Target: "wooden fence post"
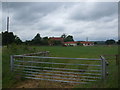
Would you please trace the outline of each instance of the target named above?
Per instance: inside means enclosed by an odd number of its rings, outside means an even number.
[[[13,71],[14,63],[13,55],[10,56],[11,60],[10,58],[11,62],[10,60],[11,71]]]

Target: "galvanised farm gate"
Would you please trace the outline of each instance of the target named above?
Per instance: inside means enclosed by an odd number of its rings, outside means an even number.
[[[107,62],[103,56],[102,55],[99,59],[83,58],[74,58],[56,57],[38,56],[33,56],[29,55],[25,54],[27,55],[12,55],[11,58],[11,71],[14,71],[16,75],[19,75],[21,77],[31,79],[45,80],[54,81],[62,82],[84,84],[96,81],[96,80],[105,79],[106,77],[106,66]]]

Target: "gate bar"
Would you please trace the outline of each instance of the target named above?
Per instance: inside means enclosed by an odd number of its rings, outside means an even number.
[[[60,57],[48,57],[36,56],[30,56],[18,55],[14,55],[14,57],[24,57],[35,58],[39,58],[52,59],[70,59],[83,60],[100,60],[101,62],[101,59],[97,59],[87,58],[72,58]]]
[[[29,61],[17,60],[14,61],[19,62],[24,62],[33,63],[37,63],[50,64],[55,64],[68,65],[78,65],[91,66],[100,66],[102,65],[98,65],[86,64],[73,64],[61,63],[56,63],[52,62],[54,63],[48,62],[41,62]]]
[[[69,74],[67,73],[79,74],[84,74],[97,75],[102,75],[100,74],[99,74],[95,73],[97,74],[89,73],[80,73],[72,72],[68,72],[58,71],[46,70],[42,70],[30,69],[23,69],[26,70],[34,71],[38,71],[49,72],[54,72],[61,73],[65,73]],[[30,71],[26,71],[28,72]]]
[[[61,79],[65,79],[74,80],[87,81],[97,81],[95,80],[83,79],[70,78],[65,78],[57,77],[53,76],[55,77],[47,76],[41,76],[43,77],[52,78]],[[33,76],[42,77],[39,75],[27,74],[24,75]]]
[[[82,71],[86,72],[88,71],[89,72],[101,72],[101,70],[89,70],[77,69],[71,69],[61,68],[57,68],[47,67],[43,67],[31,66],[18,65],[15,64],[14,66],[17,66],[15,67],[20,66],[27,68],[28,67],[34,68],[38,68],[39,69],[40,68],[45,69],[49,69],[62,70],[67,70],[74,71],[78,71],[81,72],[79,71],[84,72]],[[17,68],[20,69],[22,68]]]

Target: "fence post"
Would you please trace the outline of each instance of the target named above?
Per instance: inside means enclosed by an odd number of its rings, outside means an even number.
[[[14,63],[13,55],[10,56],[11,60],[10,58],[11,62],[10,63],[11,69],[11,71],[13,71]]]
[[[116,65],[119,65],[119,55],[116,55]]]
[[[106,76],[107,72],[106,74],[106,61],[104,57],[102,56],[100,56],[101,58],[102,70],[102,79],[105,80]]]

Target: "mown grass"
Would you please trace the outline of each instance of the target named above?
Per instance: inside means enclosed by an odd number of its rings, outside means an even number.
[[[39,47],[40,46],[36,47],[37,46],[33,47],[39,49],[37,50],[46,51],[50,51],[50,55],[52,56],[61,57],[68,57],[79,58],[83,58],[81,57],[86,58],[99,58],[100,55],[109,54],[114,54],[118,53],[117,48],[116,46],[93,46],[83,47],[85,46],[77,47],[56,47],[58,46],[54,47],[56,46],[52,47],[48,46],[48,47],[43,46]]]
[[[96,46],[82,47],[84,46],[78,47],[70,47],[54,46],[33,46],[17,45],[11,45],[7,48],[8,47],[3,47],[2,50],[2,71],[3,69],[2,73],[3,77],[2,75],[2,80],[3,88],[9,87],[13,87],[14,85],[15,84],[20,82],[22,81],[17,81],[14,77],[14,72],[13,74],[10,70],[10,55],[19,54],[33,53],[41,51],[50,51],[50,55],[48,56],[59,57],[63,57],[80,58],[101,58],[98,56],[106,54],[118,54],[118,47],[116,46]],[[80,87],[84,88],[88,87],[89,88],[97,88],[101,87],[102,89],[102,87],[109,88],[116,87],[118,86],[117,79],[118,79],[117,72],[117,67],[114,62],[114,60],[110,63],[109,68],[109,73],[110,73],[107,80],[103,82],[103,80],[101,85],[101,82],[98,82],[94,84],[93,82],[93,84],[85,85],[76,86],[76,87]]]

